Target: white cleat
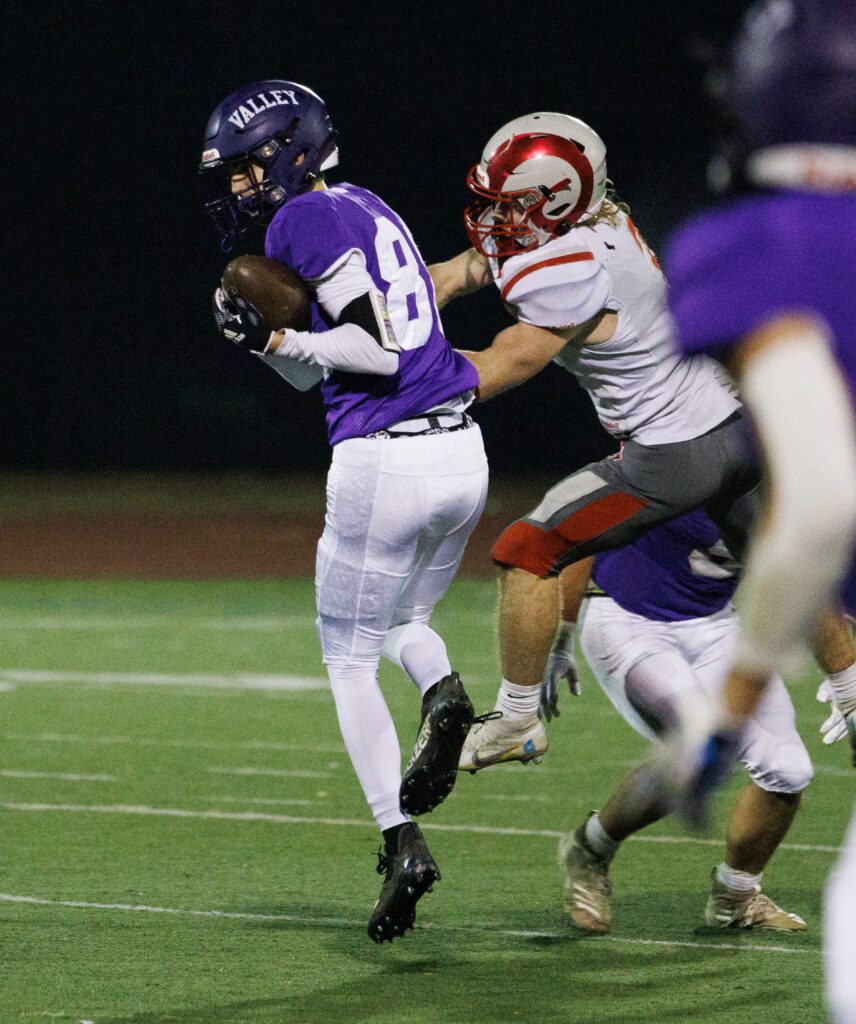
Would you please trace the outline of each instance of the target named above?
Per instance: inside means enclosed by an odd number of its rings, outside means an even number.
[[[608,876],[608,862],[594,853],[588,846],[583,837],[583,825],[574,832],[569,833],[560,840],[558,850],[558,863],[564,874],[563,887],[563,908],[575,926],[590,934],[605,934],[609,932],[612,919],[612,884]]]
[[[527,718],[508,720],[504,718],[491,718],[472,727],[464,744],[458,765],[458,770],[472,773],[495,764],[517,760],[526,763],[530,761],[539,763],[548,747],[547,733],[536,713]]]
[[[748,892],[730,889],[719,882],[714,868],[711,889],[704,915],[706,925],[714,927],[746,929],[753,928],[783,931],[804,931],[807,927],[805,921],[796,914],[783,910],[770,898],[761,892],[759,885]]]

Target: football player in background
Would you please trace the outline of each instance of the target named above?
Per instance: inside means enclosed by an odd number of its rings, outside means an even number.
[[[502,532],[491,553],[500,570],[499,634],[502,680],[495,709],[503,715],[471,730],[459,766],[472,771],[503,761],[535,759],[547,749],[547,736],[538,715],[540,685],[559,620],[559,574],[566,565],[599,551],[625,544],[658,523],[704,504],[733,549],[738,552],[754,512],[759,472],[747,450],[741,404],[725,384],[722,369],[708,357],[684,359],[675,353],[664,275],[623,205],[608,192],[605,145],[595,131],[573,116],[542,112],[514,119],[493,135],[467,181],[478,198],[467,210],[466,223],[474,248],[431,270],[440,304],[493,281],[516,323],[498,335],[486,351],[465,353],[479,371],[479,397],[486,400],[527,380],[554,359],[590,393],[601,423],[622,445],[620,453],[580,469],[550,489],[538,507]]]
[[[368,926],[370,938],[381,944],[412,927],[416,903],[441,875],[420,831],[408,816],[429,811],[451,791],[461,747],[474,711],[457,675],[452,672],[443,640],[427,626],[434,606],[448,588],[485,503],[488,470],[480,432],[466,412],[479,379],[471,363],[452,349],[442,332],[430,277],[407,227],[394,211],[370,191],[350,184],[326,185],[325,172],[339,164],[336,138],[323,101],[307,87],[288,81],[266,80],[239,89],[217,106],[206,128],[201,170],[220,178],[220,194],[206,206],[227,243],[254,224],[266,225],[265,254],[297,271],[311,291],[312,330],[270,332],[244,300],[215,294],[215,317],[224,336],[275,361],[282,356],[318,368],[333,456],[327,484],[327,512],[316,561],[317,628],[345,745],[385,843],[377,871],[387,874]],[[402,783],[399,741],[376,675],[382,654],[403,668],[422,692],[422,726]]]
[[[715,524],[700,509],[657,527],[629,545],[571,565],[562,573],[563,623],[542,686],[542,712],[548,721],[558,713],[558,684],[565,677],[579,693],[573,641],[574,622],[578,622],[580,645],[595,677],[618,712],[641,735],[654,741],[669,727],[683,704],[705,704],[721,692],[733,655],[739,622],[732,603],[739,567],[722,542]],[[752,778],[737,797],[728,820],[725,857],[714,870],[704,918],[709,927],[804,930],[804,920],[780,907],[761,890],[763,870],[790,827],[813,770],[808,753],[796,730],[794,707],[781,679],[775,675],[744,733],[738,756]],[[608,932],[612,918],[610,864],[624,839],[666,815],[659,801],[640,799],[639,768],[629,773],[606,802],[559,843],[559,862],[564,874],[564,907],[577,927],[592,933]],[[820,666],[828,672],[854,665],[856,656],[846,624],[841,619],[828,623]]]
[[[741,592],[742,629],[718,722],[687,721],[679,728],[667,767],[681,782],[679,798],[691,813],[726,774],[743,727],[774,672],[797,661],[824,599],[838,588],[850,613],[856,612],[856,568],[852,560],[856,526],[856,429],[853,422],[856,387],[856,114],[856,6],[838,0],[771,0],[752,9],[735,43],[724,82],[724,98],[734,130],[718,170],[729,172],[733,188],[751,192],[690,221],[672,239],[667,263],[680,348],[686,353],[709,352],[726,362],[740,380],[765,460],[768,483],[765,513],[750,547]],[[856,1022],[856,821],[853,817],[841,859],[830,877],[824,900],[828,998],[836,1024]],[[856,676],[831,680],[856,752]]]

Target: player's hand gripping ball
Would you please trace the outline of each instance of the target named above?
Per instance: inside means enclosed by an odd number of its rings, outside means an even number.
[[[218,330],[229,342],[251,351],[264,352],[271,336],[271,329],[265,325],[258,311],[238,294],[232,299],[221,286],[214,291],[212,310]]]
[[[302,279],[292,270],[278,261],[255,255],[245,255],[232,260],[225,269],[220,286],[214,291],[213,312],[218,331],[229,341],[251,351],[264,352],[267,348],[273,333],[286,328],[302,331],[310,329],[311,319],[309,294]]]

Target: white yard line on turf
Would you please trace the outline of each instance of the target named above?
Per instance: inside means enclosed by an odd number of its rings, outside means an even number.
[[[291,778],[326,779],[330,777],[330,772],[307,770],[272,769],[253,767],[227,767],[214,766],[206,768],[206,772],[217,774],[241,776],[257,776]]]
[[[223,617],[203,616],[197,617],[177,615],[121,616],[68,616],[58,615],[27,618],[15,617],[0,617],[0,631],[20,631],[24,632],[55,631],[83,632],[138,631],[151,629],[188,630],[239,632],[279,632],[297,627],[305,627],[315,633],[315,610],[302,614],[284,614],[280,615]],[[493,623],[495,616],[493,611],[481,613],[471,608],[468,612],[469,618],[480,623]]]
[[[32,896],[0,893],[0,902],[15,904],[85,910],[143,913],[270,923],[274,922],[365,929],[364,921],[338,917],[324,917],[283,914],[262,914],[246,912],[173,908],[160,906],[49,899]],[[596,943],[611,942],[632,945],[778,953],[787,954],[820,955],[821,950],[782,946],[725,942],[700,942],[685,940],[641,939],[607,935],[591,940]],[[491,924],[460,926],[427,923],[415,925],[416,930],[457,933],[496,935],[514,938],[549,939],[570,939],[572,933],[498,928]]]
[[[173,631],[177,629],[189,629],[219,631],[276,632],[303,625],[314,630],[315,616],[308,614],[258,617],[214,618],[190,618],[178,616],[105,617],[76,617],[48,616],[30,619],[10,618],[0,618],[0,630],[17,631],[119,631],[130,631],[167,628]]]
[[[330,687],[326,678],[306,676],[246,674],[222,675],[206,674],[93,672],[78,672],[0,669],[0,681],[17,685],[26,684],[45,684],[49,685],[68,684],[198,687],[231,690],[290,691],[324,690]]]
[[[814,768],[815,773],[833,777],[856,779],[856,773],[853,768],[840,768],[832,766],[819,765],[815,765]]]
[[[133,737],[102,735],[93,736],[51,733],[36,734],[6,733],[2,737],[8,741],[56,743],[73,743],[91,745],[126,745],[152,747],[207,749],[236,749],[270,751],[312,752],[330,754],[342,754],[346,752],[344,746],[331,744],[298,744],[256,740],[244,741],[166,739],[151,737]]]
[[[0,800],[0,809],[34,813],[47,812],[134,815],[188,819],[222,820],[297,825],[313,825],[343,827],[376,828],[373,822],[362,819],[293,816],[250,811],[236,812],[217,810],[199,810],[119,804],[105,805],[90,805],[10,802]],[[457,833],[546,838],[556,839],[566,834],[561,831],[467,824],[452,824],[421,821],[420,825],[427,830]],[[637,836],[630,837],[630,841],[637,842],[722,846],[722,840],[683,836]],[[841,847],[827,845],[790,843],[784,842],[778,849],[804,852],[834,854],[840,853]]]
[[[491,800],[501,802],[546,802],[559,799],[558,797],[549,797],[544,795],[534,794],[483,794],[480,798],[486,800]]]
[[[316,801],[307,799],[300,799],[245,797],[230,795],[222,795],[220,796],[212,796],[205,798],[210,801],[216,803],[247,804],[273,806],[291,805],[298,806],[313,806]]]
[[[5,769],[0,771],[0,777],[22,779],[51,779],[76,782],[92,782],[97,781],[110,782],[117,781],[117,776],[106,774],[95,774],[61,773]]]

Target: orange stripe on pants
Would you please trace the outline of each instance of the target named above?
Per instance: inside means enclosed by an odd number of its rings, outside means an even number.
[[[553,568],[580,543],[591,540],[624,522],[649,503],[630,494],[616,492],[592,501],[570,515],[550,530],[546,530],[524,520],[513,522],[499,537],[492,548],[491,556],[496,563],[505,566],[519,568],[543,578],[555,573]]]

